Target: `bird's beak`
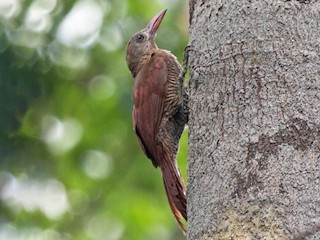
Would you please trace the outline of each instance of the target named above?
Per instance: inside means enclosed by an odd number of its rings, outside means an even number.
[[[147,32],[153,37],[155,36],[157,30],[160,25],[165,14],[167,10],[168,9],[163,9],[163,10],[158,13],[158,14],[153,17],[153,18],[148,24],[146,28]]]

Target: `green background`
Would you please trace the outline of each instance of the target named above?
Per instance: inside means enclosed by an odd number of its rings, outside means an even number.
[[[36,239],[76,239],[82,240],[151,239],[155,240],[176,239],[184,239],[169,208],[163,187],[161,174],[143,154],[132,130],[132,99],[131,95],[132,79],[125,62],[125,50],[126,44],[132,34],[145,27],[149,20],[164,7],[169,9],[158,31],[157,40],[158,46],[172,51],[181,62],[183,50],[187,43],[188,14],[187,1],[177,0],[150,1],[144,0],[100,0],[63,1],[55,0],[0,0],[0,239]],[[183,133],[178,160],[182,174],[186,177],[187,141],[187,132]],[[62,35],[66,36],[74,30],[81,34],[76,38],[66,39]],[[84,13],[78,22],[70,19],[77,11]],[[63,24],[69,20],[69,24],[62,34]],[[87,34],[88,23],[93,30]],[[87,18],[86,13],[96,13]]]

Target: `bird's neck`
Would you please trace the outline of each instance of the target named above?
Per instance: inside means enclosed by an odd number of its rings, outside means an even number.
[[[157,48],[154,48],[146,53],[139,56],[134,56],[130,59],[132,59],[132,62],[129,63],[129,68],[134,78],[137,74],[138,74],[142,67],[148,62],[149,62]]]

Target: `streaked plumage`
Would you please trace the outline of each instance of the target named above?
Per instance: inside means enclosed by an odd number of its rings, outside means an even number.
[[[127,46],[127,54],[126,58],[128,66],[134,79],[133,90],[133,115],[134,129],[142,149],[146,155],[152,162],[155,167],[160,167],[162,174],[166,192],[170,206],[181,228],[184,229],[180,220],[181,216],[187,220],[185,187],[183,181],[176,163],[176,157],[180,138],[187,120],[186,106],[187,94],[185,90],[179,82],[179,75],[181,71],[181,67],[175,56],[168,51],[160,49],[156,45],[154,40],[155,34],[161,22],[166,10],[163,10],[152,19],[146,28],[134,34],[131,38]]]

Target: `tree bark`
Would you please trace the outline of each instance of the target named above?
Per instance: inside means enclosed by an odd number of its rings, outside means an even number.
[[[191,48],[189,52],[190,68],[190,97],[188,190],[188,239],[320,239],[320,56],[320,1],[270,0],[190,0],[190,42]]]

